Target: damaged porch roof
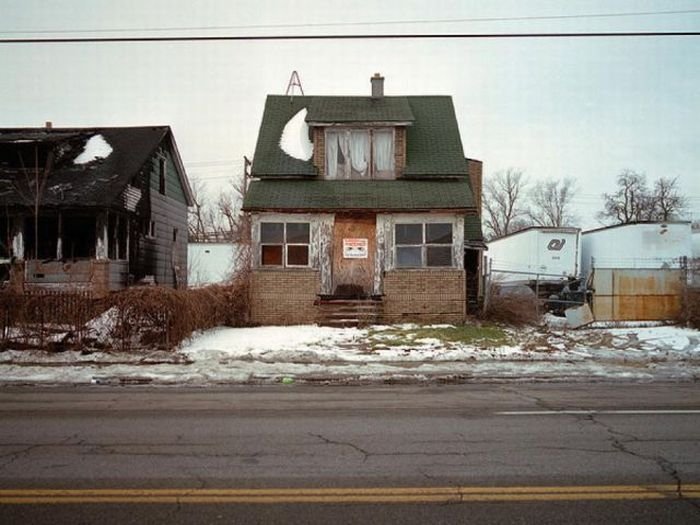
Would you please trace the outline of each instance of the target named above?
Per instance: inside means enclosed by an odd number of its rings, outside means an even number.
[[[40,205],[49,207],[86,206],[104,207],[111,205],[144,167],[161,145],[170,145],[173,156],[188,204],[192,202],[192,196],[170,126],[147,126],[143,127],[56,128],[0,128],[0,206],[27,205],[34,193],[36,166],[41,174],[47,165],[48,152],[53,151],[53,159]]]

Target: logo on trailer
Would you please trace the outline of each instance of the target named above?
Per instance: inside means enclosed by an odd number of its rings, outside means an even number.
[[[558,251],[562,250],[566,242],[566,239],[551,239],[547,246],[547,249],[551,251]]]

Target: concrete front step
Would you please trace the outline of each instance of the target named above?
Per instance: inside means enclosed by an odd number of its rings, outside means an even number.
[[[383,307],[383,303],[381,299],[358,299],[329,298],[325,299],[320,299],[317,303],[319,308],[318,321],[319,325],[332,326],[361,326],[378,323],[382,317]]]

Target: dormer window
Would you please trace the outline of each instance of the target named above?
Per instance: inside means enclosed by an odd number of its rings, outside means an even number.
[[[326,179],[357,179],[361,180],[376,179],[395,179],[394,160],[394,130],[390,128],[371,129],[365,128],[335,128],[326,130],[325,134],[326,158]]]

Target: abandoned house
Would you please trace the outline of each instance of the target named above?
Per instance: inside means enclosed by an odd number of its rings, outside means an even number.
[[[176,287],[187,286],[187,209],[193,198],[171,129],[167,126],[149,127],[82,128],[58,129],[48,124],[45,128],[17,129],[0,128],[0,263],[3,273],[2,280],[17,292],[40,288],[85,290],[100,296],[140,281]]]
[[[384,79],[376,74],[371,80],[371,96],[267,96],[251,171],[252,178],[242,208],[250,213],[252,228],[252,259],[251,320],[261,324],[386,322],[409,321],[464,322],[469,305],[476,303],[478,291],[478,268],[483,242],[479,218],[482,162],[465,158],[452,100],[449,96],[384,96]]]

